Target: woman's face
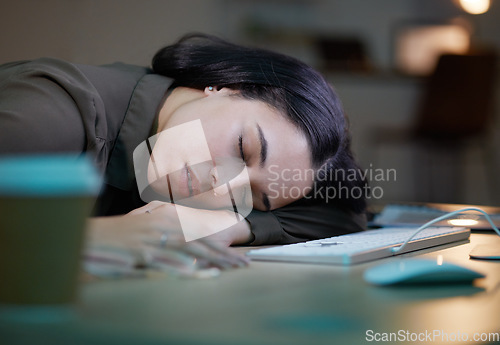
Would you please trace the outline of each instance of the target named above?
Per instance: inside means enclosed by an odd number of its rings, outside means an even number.
[[[264,211],[281,207],[303,197],[311,188],[313,181],[310,148],[304,135],[282,114],[277,110],[260,101],[244,99],[230,89],[212,90],[207,88],[203,91],[191,91],[199,94],[173,108],[160,124],[159,135],[153,150],[149,171],[148,180],[156,191],[171,198],[176,203],[202,208],[215,209],[224,207],[223,197],[230,194],[233,207],[245,205]]]

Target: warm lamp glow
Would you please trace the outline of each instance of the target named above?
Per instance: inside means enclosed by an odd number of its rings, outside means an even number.
[[[445,53],[463,54],[470,48],[470,33],[466,28],[460,25],[448,24],[450,25],[430,25],[402,30],[397,39],[396,44],[397,48],[396,55],[396,63],[400,70],[409,74],[416,75],[427,75],[431,73],[435,67],[438,57]]]
[[[478,221],[474,219],[470,219],[461,218],[457,219],[452,219],[448,221],[448,223],[454,226],[472,226],[478,224]]]
[[[471,14],[480,14],[484,13],[488,11],[490,6],[490,0],[459,0],[459,3],[462,8],[467,12]]]

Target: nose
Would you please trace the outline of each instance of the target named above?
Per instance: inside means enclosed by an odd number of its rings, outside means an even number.
[[[213,163],[215,163],[209,173],[209,177],[212,189],[219,189],[219,187],[228,183],[229,183],[236,188],[241,185],[245,184],[246,181],[242,172],[247,168],[242,160],[233,158],[225,158],[223,159],[218,159]]]
[[[232,160],[230,161],[226,161],[221,164],[216,164],[210,173],[210,177],[214,194],[219,197],[230,197],[233,203],[233,206],[237,208],[240,214],[247,214],[250,212],[253,205],[252,197],[251,182],[248,169],[244,163],[240,160]]]

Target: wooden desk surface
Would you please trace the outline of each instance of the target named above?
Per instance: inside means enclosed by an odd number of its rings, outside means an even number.
[[[77,319],[64,327],[41,325],[30,328],[8,326],[8,334],[23,344],[38,338],[41,333],[53,344],[61,343],[84,344],[234,344],[362,344],[391,332],[408,337],[432,334],[434,342],[426,341],[431,344],[457,343],[456,337],[469,337],[467,343],[479,344],[484,343],[473,339],[476,334],[493,333],[490,337],[500,334],[500,261],[469,260],[468,253],[475,244],[496,242],[500,247],[500,237],[490,233],[472,233],[470,243],[418,253],[428,257],[442,255],[444,259],[470,267],[486,274],[486,278],[477,280],[471,285],[394,287],[390,288],[370,286],[361,277],[367,267],[390,260],[400,260],[396,257],[350,267],[286,263],[254,262],[247,268],[223,272],[221,276],[213,279],[182,279],[170,277],[162,278],[88,282],[82,287]],[[0,334],[7,331],[0,326]],[[381,343],[403,343],[397,341]]]

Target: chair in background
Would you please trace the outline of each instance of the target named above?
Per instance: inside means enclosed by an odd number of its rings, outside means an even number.
[[[477,51],[462,55],[445,54],[440,57],[433,73],[425,80],[413,127],[407,129],[381,128],[375,132],[375,144],[379,147],[383,144],[399,144],[406,142],[417,145],[414,157],[415,191],[415,201],[460,203],[464,201],[460,192],[463,188],[463,179],[464,167],[462,163],[464,151],[474,143],[480,148],[485,167],[483,171],[488,173],[487,179],[492,193],[498,188],[492,186],[497,183],[493,165],[497,164],[488,142],[488,132],[493,119],[494,95],[497,77],[496,73],[497,55],[492,51]]]

